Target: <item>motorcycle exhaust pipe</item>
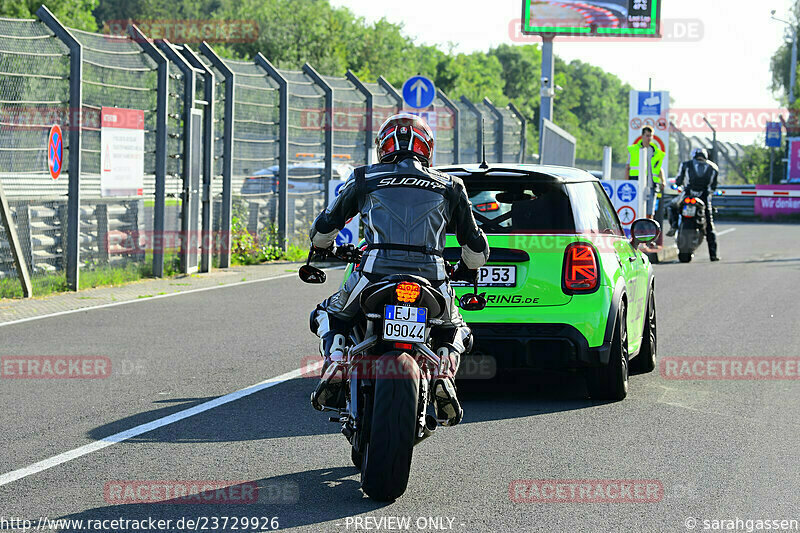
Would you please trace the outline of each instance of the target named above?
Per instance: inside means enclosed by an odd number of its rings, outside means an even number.
[[[415,446],[417,445],[433,434],[437,427],[438,423],[435,417],[429,414],[427,414],[425,418],[425,423],[422,429],[422,435],[417,437],[414,444]]]

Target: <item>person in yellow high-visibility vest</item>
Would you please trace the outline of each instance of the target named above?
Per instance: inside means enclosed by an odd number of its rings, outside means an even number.
[[[665,157],[665,153],[659,149],[656,144],[652,142],[653,130],[650,126],[645,126],[642,130],[642,136],[640,141],[632,145],[628,146],[629,156],[629,164],[625,167],[630,180],[631,179],[639,180],[640,164],[640,151],[644,148],[648,148],[648,155],[650,162],[648,169],[648,177],[646,190],[641,192],[645,195],[646,202],[645,211],[646,218],[654,219],[655,207],[655,200],[657,193],[659,196],[663,189],[664,177],[664,172],[662,165]]]

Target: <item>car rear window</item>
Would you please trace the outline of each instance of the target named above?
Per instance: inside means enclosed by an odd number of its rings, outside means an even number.
[[[468,186],[468,193],[473,209],[473,213],[479,226],[488,234],[531,233],[552,233],[575,232],[575,226],[569,197],[562,183],[554,182],[533,183],[529,182],[511,182],[494,185],[476,186]]]

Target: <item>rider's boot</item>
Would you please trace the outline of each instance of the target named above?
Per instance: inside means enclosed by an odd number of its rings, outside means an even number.
[[[339,333],[329,331],[321,337],[320,350],[325,359],[322,369],[322,376],[311,396],[311,403],[313,408],[321,411],[324,407],[342,409],[346,407],[346,403],[344,370],[340,362],[344,359],[345,336]]]
[[[450,344],[446,344],[438,350],[439,356],[446,360],[447,367],[441,375],[433,380],[433,402],[437,420],[444,426],[455,426],[463,419],[463,409],[457,396],[457,391],[454,378],[459,366],[461,352]]]
[[[450,377],[436,378],[433,385],[434,395],[434,408],[436,413],[436,417],[443,426],[453,426],[458,424],[463,418],[463,409],[457,397],[454,379]]]

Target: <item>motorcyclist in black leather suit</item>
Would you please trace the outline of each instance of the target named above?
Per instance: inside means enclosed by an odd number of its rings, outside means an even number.
[[[701,198],[705,205],[705,216],[706,238],[708,246],[710,261],[719,261],[717,238],[714,226],[711,200],[711,196],[716,189],[719,170],[716,164],[708,159],[708,154],[705,149],[700,148],[693,150],[693,158],[682,163],[676,182],[676,186],[682,186],[687,175],[689,179],[685,188],[689,190],[703,191]],[[670,229],[666,236],[674,236],[678,228],[679,208],[678,203],[682,196],[679,196],[668,205]]]
[[[472,337],[455,304],[454,292],[449,284],[443,253],[447,233],[454,233],[462,247],[461,258],[452,279],[471,279],[488,259],[489,248],[486,236],[476,223],[464,185],[460,179],[429,168],[434,143],[432,131],[420,117],[408,113],[391,116],[381,127],[375,142],[380,163],[355,169],[332,204],[317,217],[309,234],[314,248],[330,248],[348,219],[360,213],[367,247],[362,259],[340,291],[321,303],[311,315],[311,330],[321,338],[320,350],[325,359],[322,379],[312,395],[312,406],[342,407],[341,380],[329,362],[341,358],[352,319],[360,309],[358,295],[370,283],[392,274],[413,274],[427,279],[447,300],[449,307],[442,318],[446,324],[443,338],[435,339],[437,351],[446,348],[449,372],[434,380],[433,387],[437,418],[446,425],[455,425],[462,419],[463,411],[457,398],[454,377],[460,362],[460,356],[471,349]]]

